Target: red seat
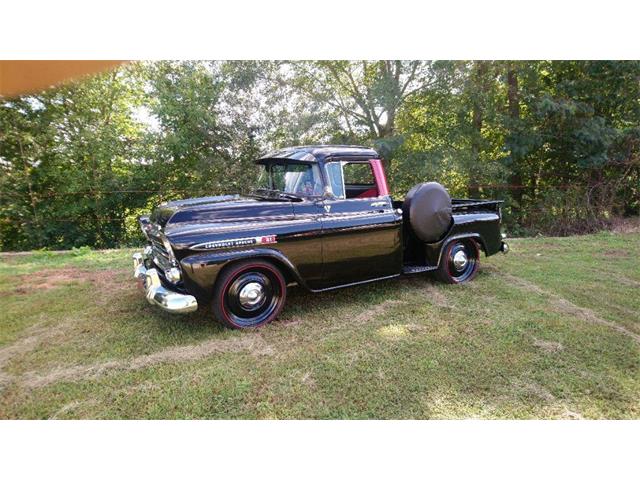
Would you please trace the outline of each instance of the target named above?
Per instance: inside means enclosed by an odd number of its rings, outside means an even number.
[[[363,192],[356,197],[357,198],[363,198],[376,197],[378,196],[378,192],[377,188],[374,187]]]

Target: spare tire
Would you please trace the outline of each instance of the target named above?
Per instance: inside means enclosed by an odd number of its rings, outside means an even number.
[[[428,182],[416,185],[409,191],[403,204],[403,215],[404,221],[409,223],[417,237],[424,242],[429,243],[440,240],[449,229],[452,222],[452,206],[451,199],[446,189],[440,184],[436,182]]]

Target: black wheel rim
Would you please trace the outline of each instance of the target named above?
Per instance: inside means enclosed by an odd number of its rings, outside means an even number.
[[[475,272],[477,265],[477,249],[472,245],[466,242],[457,242],[449,249],[448,260],[448,271],[450,276],[458,283],[468,280]]]
[[[282,295],[281,283],[274,273],[268,270],[261,270],[257,269],[240,273],[232,280],[224,293],[225,312],[232,323],[239,327],[248,327],[257,326],[267,321],[278,308]]]

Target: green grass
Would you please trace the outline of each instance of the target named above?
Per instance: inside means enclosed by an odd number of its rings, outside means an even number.
[[[511,240],[512,253],[483,259],[482,270],[474,282],[461,286],[442,285],[423,275],[315,295],[293,288],[280,320],[254,332],[227,331],[212,321],[208,308],[188,317],[168,315],[147,304],[131,279],[130,251],[50,253],[0,257],[0,418],[640,418],[640,235],[604,233],[592,236]]]

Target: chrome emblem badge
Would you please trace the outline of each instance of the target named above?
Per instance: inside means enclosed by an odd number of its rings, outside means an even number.
[[[241,247],[255,245],[273,244],[277,243],[277,235],[265,235],[263,236],[240,238],[208,242],[192,245],[191,250],[208,250]]]

